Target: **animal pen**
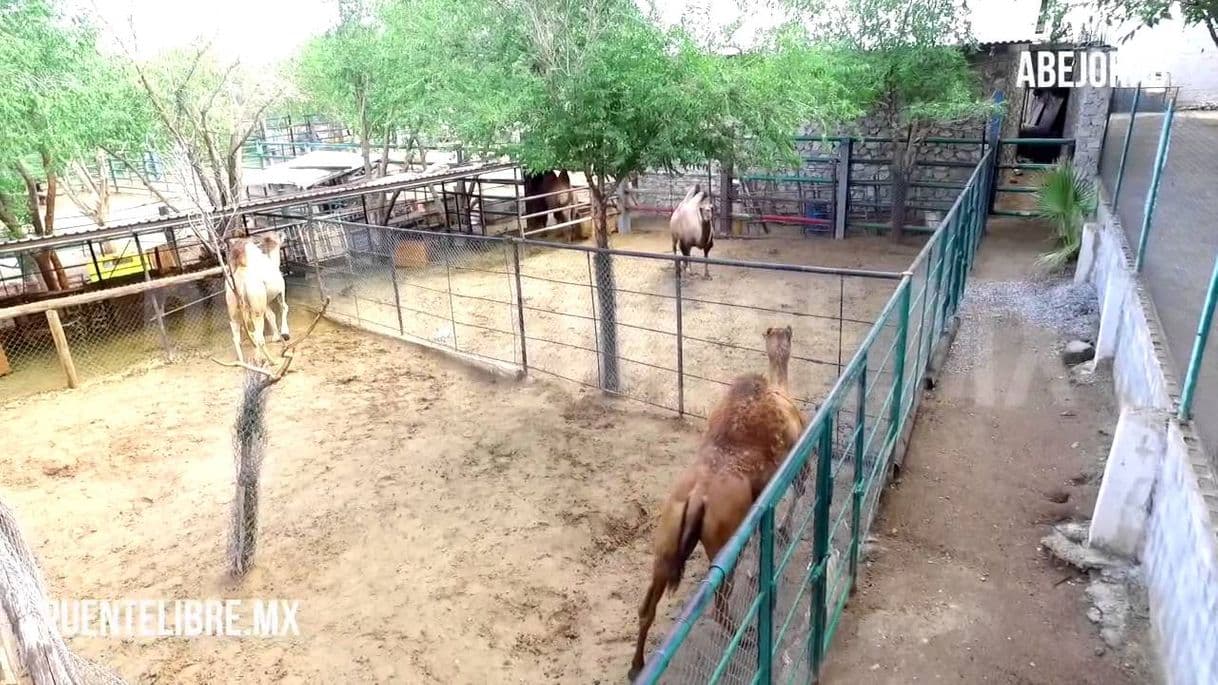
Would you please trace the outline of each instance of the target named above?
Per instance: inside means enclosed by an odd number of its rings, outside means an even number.
[[[981,236],[998,166],[995,142],[982,139],[941,144],[977,155],[960,193],[950,201],[912,264],[898,270],[812,266],[771,258],[767,241],[748,241],[750,258],[683,258],[670,253],[666,234],[633,230],[630,211],[663,213],[663,201],[647,199],[647,176],[626,200],[616,250],[540,239],[526,231],[522,175],[512,164],[477,165],[431,176],[401,177],[250,202],[242,208],[249,231],[282,230],[290,303],[303,311],[329,299],[328,319],[444,352],[509,375],[550,377],[682,414],[705,417],[734,376],[761,369],[763,330],[774,325],[794,328],[789,384],[813,419],[730,543],[684,599],[684,608],[639,678],[640,682],[808,682],[817,674],[858,570],[858,551],[875,511],[892,462],[912,424],[924,373],[953,320]],[[120,292],[149,308],[131,322],[158,342],[149,355],[176,358],[174,314],[200,312],[195,321],[208,321],[206,354],[232,354],[220,282],[203,266],[178,276],[216,288],[171,307],[168,294],[188,282],[143,266],[131,288],[77,293],[95,303]],[[797,216],[841,229],[841,237],[869,230],[865,218],[848,231],[847,208],[857,195],[874,192],[847,179],[821,190],[835,198],[825,216]],[[784,209],[737,211],[747,179],[719,173],[719,197],[732,198],[732,214],[745,214],[744,227],[787,216]],[[151,226],[119,227],[110,236],[188,230],[173,216]],[[54,331],[40,349],[44,375],[57,378]],[[726,616],[716,614],[714,595],[734,579]],[[91,354],[76,342],[69,323],[63,346],[78,360]],[[36,303],[42,315],[63,306],[54,299]],[[570,223],[582,234],[591,226],[585,214]],[[381,222],[368,221],[385,204],[393,205]],[[811,486],[798,496],[792,483],[805,477]],[[5,392],[16,374],[0,378],[0,394]],[[775,522],[794,521],[789,537]],[[677,275],[687,261],[695,277]],[[30,365],[15,354],[14,371]],[[649,560],[639,559],[640,584]],[[720,201],[717,223],[728,218]],[[696,277],[706,267],[713,280]]]
[[[687,601],[684,610],[641,676],[639,682],[806,682],[817,674],[858,571],[858,554],[899,444],[908,437],[927,366],[953,322],[982,232],[997,169],[995,146],[988,146],[953,203],[906,272],[893,272],[681,257],[670,254],[542,242],[516,236],[439,233],[331,219],[304,220],[295,225],[306,242],[320,230],[337,231],[346,247],[342,258],[316,266],[294,284],[296,302],[312,307],[329,297],[329,316],[353,326],[447,351],[507,373],[551,376],[684,414],[706,416],[724,386],[739,374],[754,371],[763,355],[759,333],[771,325],[793,325],[795,346],[789,377],[798,397],[815,418],[732,540]],[[676,275],[683,260],[712,269],[721,287]],[[879,281],[891,295],[881,304],[871,304],[857,294]],[[717,615],[713,597],[734,579],[727,616]],[[762,275],[782,278],[779,292],[763,293]],[[800,292],[837,293],[802,307]],[[789,537],[776,530],[775,520],[795,520],[796,527]],[[816,484],[799,497],[792,483],[806,476]]]

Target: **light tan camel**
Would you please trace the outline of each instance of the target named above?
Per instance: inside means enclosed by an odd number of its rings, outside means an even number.
[[[689,257],[693,246],[703,250],[706,259],[715,242],[711,228],[709,196],[703,193],[699,185],[694,185],[677,206],[670,217],[670,229],[672,240],[672,250],[675,256],[679,246],[682,256]],[[689,272],[689,262],[681,260],[676,268],[678,276]],[[709,265],[704,263],[704,278],[710,280]]]
[[[229,243],[229,264],[232,280],[225,280],[225,295],[234,345],[238,360],[244,362],[241,340],[243,330],[254,347],[256,359],[270,361],[265,346],[264,322],[270,326],[273,340],[289,340],[287,308],[284,282],[280,268],[280,250],[283,238],[277,233],[268,233],[256,239],[238,238]]]
[[[655,556],[651,583],[639,611],[639,632],[629,677],[633,680],[643,667],[646,637],[654,618],[657,605],[666,590],[673,593],[679,585],[686,561],[700,540],[709,559],[713,560],[735,531],[804,430],[805,418],[791,398],[788,387],[788,365],[792,332],[789,327],[767,329],[764,335],[769,363],[768,373],[739,376],[709,416],[708,425],[692,464],[682,473],[663,506],[654,541]],[[726,628],[731,631],[727,603],[732,591],[732,578],[729,574],[715,596],[715,615]]]

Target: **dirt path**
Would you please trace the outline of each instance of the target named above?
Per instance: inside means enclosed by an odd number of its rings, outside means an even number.
[[[1057,356],[1058,332],[980,307],[967,311],[949,363],[937,389],[924,398],[902,474],[889,491],[872,531],[876,536],[874,553],[831,649],[824,682],[893,684],[944,680],[971,683],[1145,683],[1137,642],[1120,653],[1106,651],[1095,627],[1086,618],[1085,582],[1052,560],[1038,545],[1049,523],[1090,515],[1115,413],[1106,379],[1087,386],[1073,385]],[[993,221],[970,287],[1022,280],[1041,245],[1036,227]]]

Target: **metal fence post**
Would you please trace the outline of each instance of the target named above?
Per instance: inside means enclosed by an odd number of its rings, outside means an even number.
[[[326,291],[323,280],[323,271],[320,252],[318,248],[316,236],[316,221],[314,218],[314,208],[312,204],[306,204],[306,211],[307,216],[305,229],[312,252],[312,260],[316,271],[318,288],[320,298],[318,302],[319,307],[327,298]],[[308,260],[306,253],[306,263]]]
[[[810,605],[811,616],[810,621],[811,626],[809,651],[810,671],[814,680],[818,678],[820,667],[823,662],[825,639],[827,628],[827,584],[828,578],[830,501],[832,494],[832,451],[835,422],[831,416],[822,424],[818,444],[818,459],[816,476],[812,562],[815,566],[813,582],[813,595]]]
[[[758,676],[754,682],[766,685],[772,682],[773,626],[773,616],[775,607],[774,584],[774,506],[771,502],[764,510],[759,527],[759,591],[762,597],[757,619]]]
[[[452,336],[452,346],[454,350],[459,350],[455,317],[455,308],[453,298],[453,292],[449,251],[453,246],[452,238],[451,234],[443,234],[441,238],[442,251],[444,255],[445,266],[451,330]]]
[[[167,333],[165,328],[163,310],[160,304],[157,292],[151,289],[146,295],[151,299],[161,344],[167,361],[171,358],[171,349]],[[131,233],[140,260],[143,273],[143,279],[146,283],[151,281],[149,266],[137,233]]]
[[[1140,272],[1143,262],[1153,215],[1157,199],[1158,190],[1170,143],[1170,135],[1174,114],[1174,99],[1168,103],[1161,130],[1150,184],[1145,203],[1135,262],[1135,270]]]
[[[846,234],[847,220],[849,212],[850,194],[849,189],[851,173],[853,138],[849,136],[845,136],[839,139],[837,167],[835,181],[835,216],[834,235],[835,239],[844,239]]]
[[[514,240],[511,242],[512,248],[513,267],[515,282],[517,316],[520,336],[522,371],[528,374],[528,364],[525,325],[524,304],[520,264],[519,243]]]
[[[992,212],[996,202],[999,177],[998,171],[1001,163],[1002,139],[1002,130],[1005,117],[999,113],[988,122],[989,130],[987,137],[991,141],[994,157],[990,165],[990,172],[992,179],[991,186],[987,188],[986,209],[987,213]],[[1000,90],[994,93],[993,100],[1000,107],[1005,101],[1005,93]]]
[[[1120,193],[1123,182],[1125,168],[1131,141],[1141,94],[1141,83],[1139,81],[1136,87],[1134,98],[1131,108],[1130,118],[1122,148],[1118,169],[1117,177],[1113,194],[1113,209],[1117,209],[1119,205]]]
[[[396,316],[399,326],[399,331],[401,335],[405,335],[401,301],[399,289],[396,259],[397,243],[396,239],[391,239],[389,242],[390,246],[388,263],[393,290]],[[388,235],[394,238],[396,237],[391,231],[385,229]]]
[[[1197,331],[1181,396],[1178,415],[1181,420],[1191,420],[1191,408],[1203,357],[1218,300],[1218,257],[1216,257],[1205,300],[1199,320]]]
[[[894,352],[895,359],[894,364],[893,402],[890,411],[890,437],[894,445],[899,436],[904,413],[904,381],[907,351],[909,314],[910,314],[910,293],[912,289],[912,273],[906,272],[899,287],[901,289],[898,311],[899,315]]]
[[[853,486],[851,492],[852,501],[851,522],[852,534],[849,561],[849,572],[851,580],[850,589],[851,595],[857,590],[856,581],[858,573],[860,542],[863,535],[862,527],[862,502],[865,489],[863,474],[865,455],[864,438],[866,434],[867,356],[863,356],[858,383],[858,407],[856,411]]]
[[[684,417],[684,364],[683,341],[683,302],[682,293],[681,262],[678,257],[675,261],[677,265],[675,281],[676,327],[678,402],[679,415]]]
[[[720,234],[724,236],[731,236],[732,228],[733,194],[733,187],[734,165],[729,161],[720,161],[720,206],[721,210],[720,221]]]

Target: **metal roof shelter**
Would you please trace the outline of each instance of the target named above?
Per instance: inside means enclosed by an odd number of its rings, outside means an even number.
[[[380,191],[406,190],[493,172],[508,170],[517,166],[511,162],[483,162],[451,167],[428,172],[399,174],[371,180],[361,180],[354,183],[250,200],[237,204],[236,211],[243,213],[267,212],[307,203],[353,197]],[[84,240],[102,240],[113,237],[125,237],[136,231],[185,226],[198,217],[198,212],[188,211],[164,216],[117,223],[102,227],[87,227],[75,231],[59,233],[51,236],[29,236],[14,240],[0,242],[0,255],[25,252],[36,249],[64,246],[79,243]]]

